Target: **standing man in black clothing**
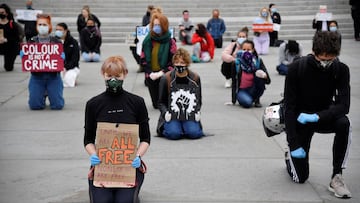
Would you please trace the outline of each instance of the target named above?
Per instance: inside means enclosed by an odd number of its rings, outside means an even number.
[[[337,56],[340,54],[340,45],[338,35],[334,32],[320,31],[315,33],[312,49],[313,53],[294,62],[289,67],[285,82],[284,102],[286,134],[290,152],[286,152],[286,163],[288,172],[295,183],[303,183],[309,178],[309,151],[312,137],[315,132],[320,133],[335,133],[333,145],[333,169],[330,183],[328,189],[340,198],[351,198],[351,194],[344,182],[342,175],[342,171],[346,166],[351,139],[350,124],[348,117],[346,116],[349,112],[350,102],[350,79],[348,66],[338,60]]]
[[[360,1],[358,0],[350,0],[349,3],[351,6],[351,15],[353,19],[354,23],[354,37],[356,41],[360,41]]]

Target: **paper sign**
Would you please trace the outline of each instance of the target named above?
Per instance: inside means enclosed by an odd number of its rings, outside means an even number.
[[[136,178],[136,170],[131,165],[132,162],[136,155],[138,140],[139,125],[135,124],[119,124],[103,122],[99,122],[97,125],[96,140],[96,147],[98,156],[101,161],[100,164],[95,166],[94,175],[94,186],[98,187],[117,188],[130,188],[135,186]]]
[[[32,21],[36,21],[37,19],[37,14],[41,14],[44,12],[41,10],[29,10],[17,9],[16,12],[16,16],[17,20]]]
[[[280,31],[280,29],[281,25],[276,23],[274,23],[273,26],[273,31]]]
[[[331,21],[332,19],[332,13],[317,13],[315,18],[316,18],[317,21]]]
[[[137,48],[136,51],[138,55],[141,55],[142,49],[142,44],[145,38],[148,34],[150,32],[149,27],[150,26],[136,26],[136,36],[138,40],[138,43],[136,44]],[[175,28],[169,28],[169,31],[171,35],[171,38],[175,37],[174,36]]]
[[[63,71],[64,67],[64,61],[61,56],[63,53],[63,45],[60,43],[21,43],[21,51],[23,55],[22,58],[22,69],[24,72],[28,71],[33,72],[59,72]]]
[[[273,24],[267,23],[269,24],[265,24],[265,23],[263,24],[253,24],[252,27],[253,31],[256,32],[272,32],[273,30]]]

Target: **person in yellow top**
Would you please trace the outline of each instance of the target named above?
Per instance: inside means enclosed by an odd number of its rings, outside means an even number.
[[[161,76],[165,73],[173,69],[172,64],[172,58],[177,49],[175,40],[171,38],[171,34],[169,31],[169,22],[166,16],[160,13],[153,13],[150,24],[150,32],[145,38],[143,42],[141,58],[140,60],[145,72],[145,83],[149,90],[150,96],[151,96],[152,104],[155,109],[158,109],[159,88],[159,84]]]

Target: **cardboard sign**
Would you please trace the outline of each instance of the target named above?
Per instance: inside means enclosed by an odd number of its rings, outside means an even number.
[[[44,12],[41,10],[29,10],[17,9],[16,12],[16,16],[17,20],[32,21],[36,21],[37,19],[37,14],[41,14]]]
[[[272,32],[273,30],[273,24],[269,23],[266,24],[266,23],[262,24],[253,24],[252,27],[253,31],[256,32]]]
[[[64,67],[64,61],[61,56],[63,53],[63,45],[60,43],[21,43],[21,52],[23,53],[22,62],[22,69],[25,73],[27,71],[34,72],[59,72],[63,71]]]
[[[137,48],[136,51],[138,55],[141,55],[142,49],[142,44],[145,38],[148,34],[150,32],[149,25],[147,26],[136,26],[136,38],[138,39],[138,43],[136,44]],[[174,36],[175,28],[169,28],[169,32],[171,33],[171,38],[175,37]]]
[[[132,162],[136,155],[138,140],[139,125],[135,124],[119,124],[103,122],[99,122],[97,125],[96,140],[96,147],[98,156],[101,161],[100,164],[95,166],[94,175],[94,186],[98,187],[117,188],[130,188],[135,186],[136,176],[136,170],[131,165]]]
[[[0,29],[0,39],[3,39],[4,37],[4,30],[2,29]]]

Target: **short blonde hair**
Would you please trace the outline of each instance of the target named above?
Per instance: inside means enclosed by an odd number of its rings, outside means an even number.
[[[127,75],[128,71],[125,60],[124,59],[122,56],[111,56],[105,60],[101,68],[101,73],[104,75],[106,73],[110,75],[117,76],[121,75],[122,74]]]

